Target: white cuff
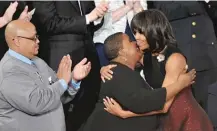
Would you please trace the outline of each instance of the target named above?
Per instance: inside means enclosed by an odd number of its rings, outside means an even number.
[[[88,15],[85,15],[86,23],[86,25],[90,24],[90,22],[87,16]]]
[[[103,18],[98,18],[98,19],[94,21],[94,25],[96,25],[100,24]]]

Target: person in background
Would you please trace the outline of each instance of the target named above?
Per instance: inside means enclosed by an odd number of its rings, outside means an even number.
[[[217,109],[216,101],[217,97],[217,80],[216,82],[210,85],[208,89],[208,105],[207,112],[213,124],[215,131],[217,131],[217,113],[216,115]],[[203,4],[209,16],[212,20],[215,32],[216,37],[217,35],[217,1],[209,1],[203,2],[201,1]]]
[[[18,4],[17,0],[16,2],[10,3],[9,7],[7,8],[3,16],[1,17],[0,18],[0,28],[1,28],[11,21],[13,17],[13,16],[16,11]],[[25,6],[24,10],[23,11],[20,15],[18,19],[21,20],[25,20],[30,21],[32,17],[32,16],[31,14],[27,14],[29,13],[28,10],[28,6]]]
[[[87,60],[86,58],[76,65],[73,71],[71,73],[71,66],[72,62],[69,55],[63,57],[58,68],[57,74],[41,59],[37,57],[39,46],[39,42],[35,26],[30,22],[22,20],[15,20],[8,24],[5,31],[5,38],[10,49],[5,54],[0,63],[0,106],[0,131],[5,131],[65,131],[65,122],[62,104],[72,100],[79,89],[81,80],[89,74],[91,68],[91,64],[89,61],[86,65]],[[62,95],[66,90],[68,95]]]
[[[1,1],[0,4],[0,28],[1,28],[3,29],[0,29],[0,61],[1,59],[7,50],[8,49],[7,45],[5,41],[4,32],[5,28],[3,28],[5,25],[11,21],[14,17],[14,15],[17,9],[17,7],[19,8],[18,10],[22,7],[18,7],[18,4],[21,2],[18,3],[17,1],[13,2],[5,1]],[[20,19],[31,20],[32,16],[33,15],[29,14],[28,10],[28,6],[23,6],[22,11],[18,11],[20,14],[19,15],[17,18]]]
[[[135,41],[135,39],[129,25],[134,15],[143,10],[145,10],[147,9],[147,5],[146,0],[118,0],[112,1],[114,0],[108,0],[109,4],[109,7],[107,12],[104,17],[104,22],[101,28],[95,32],[94,31],[94,35],[93,40],[96,45],[96,47],[100,61],[101,66],[104,66],[108,64],[110,62],[109,61],[106,57],[103,49],[103,45],[106,38],[111,35],[117,32],[122,32],[128,34],[128,35],[132,41]],[[99,0],[95,0],[96,5],[98,2],[99,4]]]
[[[200,1],[204,7],[206,9],[207,13],[211,19],[212,19],[215,32],[215,33],[217,37],[217,2],[215,1],[211,1],[207,0],[209,1]]]
[[[44,30],[47,37],[47,43],[49,47],[45,52],[49,52],[48,56],[49,58],[47,62],[52,69],[56,71],[58,67],[58,64],[63,56],[67,54],[71,55],[73,66],[72,64],[72,69],[80,61],[85,57],[91,62],[92,66],[91,70],[88,76],[83,80],[81,84],[81,88],[72,102],[64,106],[65,114],[66,118],[67,130],[71,131],[75,131],[79,129],[82,124],[86,121],[88,117],[92,112],[98,97],[98,93],[100,88],[100,66],[97,54],[95,47],[93,43],[93,33],[103,24],[103,19],[98,25],[94,21],[100,18],[102,18],[107,11],[108,7],[108,3],[103,2],[95,7],[94,1],[86,1],[78,0],[76,1],[32,1],[33,8],[36,8],[35,17],[37,17],[38,21],[42,26],[39,28]]]

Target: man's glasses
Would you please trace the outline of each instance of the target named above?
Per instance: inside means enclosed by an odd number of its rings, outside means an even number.
[[[16,36],[18,37],[26,39],[31,40],[35,42],[39,39],[39,35],[37,35],[33,38],[30,38],[22,36]]]

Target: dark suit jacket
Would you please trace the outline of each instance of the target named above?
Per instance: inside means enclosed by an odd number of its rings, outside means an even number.
[[[78,3],[77,1],[54,1],[44,2],[38,1],[36,2],[32,2],[33,7],[37,9],[36,10],[34,17],[38,18],[38,22],[41,26],[36,28],[39,30],[43,30],[42,34],[44,35],[45,34],[47,39],[49,44],[49,48],[47,48],[51,50],[54,49],[59,49],[60,53],[56,54],[51,52],[50,57],[50,59],[54,57],[57,59],[60,59],[58,55],[59,54],[67,54],[67,53],[72,55],[74,60],[74,64],[81,60],[84,56],[84,51],[78,49],[84,48],[84,44],[93,45],[93,41],[92,38],[94,31],[101,27],[103,22],[95,27],[93,23],[88,24],[87,26],[86,23],[85,14],[87,14],[91,12],[95,7],[95,5],[93,1],[80,1],[83,15],[82,17],[81,14]],[[58,62],[54,63],[54,65],[49,61],[51,60],[46,60],[55,71],[57,68],[59,63]],[[88,49],[93,50],[95,50],[95,48],[88,47]]]
[[[77,1],[36,1],[32,2],[33,8],[37,8],[34,16],[39,21],[35,22],[41,25],[36,28],[41,31],[39,32],[46,35],[42,36],[46,38],[43,39],[48,41],[42,43],[48,46],[46,51],[45,49],[43,54],[49,55],[48,61],[46,60],[52,69],[57,70],[60,61],[63,55],[70,54],[73,62],[73,67],[82,59],[86,56],[91,63],[92,68],[88,76],[83,80],[82,79],[81,87],[75,98],[73,102],[73,109],[72,113],[69,113],[69,118],[66,113],[66,119],[67,127],[72,126],[68,128],[75,128],[67,130],[77,130],[80,126],[85,121],[92,111],[95,105],[97,99],[98,93],[100,86],[100,67],[98,59],[95,48],[93,44],[93,38],[92,40],[93,33],[98,27],[94,26],[93,23],[86,25],[85,15],[91,12],[95,7],[94,1],[80,1],[82,10],[83,17],[81,14],[78,3]],[[40,48],[44,46],[42,45]]]
[[[92,1],[81,1],[81,6],[83,14],[83,16],[81,16],[80,10],[77,1],[56,1],[54,2],[33,2],[33,7],[37,8],[36,9],[36,17],[38,17],[39,21],[43,24],[46,31],[49,35],[49,39],[52,40],[66,40],[81,41],[83,40],[85,35],[92,35],[95,30],[100,27],[93,26],[93,23],[87,26],[86,24],[85,15],[86,14],[90,13],[95,7],[94,2]]]
[[[208,3],[204,2],[201,3],[203,3],[206,10],[208,14],[213,21],[214,26],[216,35],[217,37],[217,2],[215,1],[209,1]]]
[[[215,128],[216,130],[217,128],[217,113],[216,115],[217,109],[216,101],[217,97],[217,82],[209,86],[208,91],[208,107],[207,111],[208,109],[208,114],[211,120],[213,125]]]

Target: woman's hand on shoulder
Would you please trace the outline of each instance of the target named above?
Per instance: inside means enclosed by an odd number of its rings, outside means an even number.
[[[113,72],[114,71],[110,70],[118,65],[110,64],[112,65],[103,66],[100,70],[101,78],[104,83],[106,79],[109,80],[113,79],[112,78]]]
[[[166,64],[166,72],[168,76],[169,77],[174,79],[175,80],[173,81],[178,80],[180,84],[183,84],[183,87],[187,87],[195,82],[194,81],[194,80],[196,76],[196,72],[195,69],[190,70],[192,71],[187,72],[187,68],[188,69],[185,57],[181,54],[179,53],[175,53],[171,55],[168,60]]]
[[[178,81],[184,86],[182,87],[186,87],[190,86],[190,85],[195,83],[196,73],[195,69],[190,70],[192,71],[186,72],[188,70],[184,70],[183,73],[180,74],[178,78]]]

